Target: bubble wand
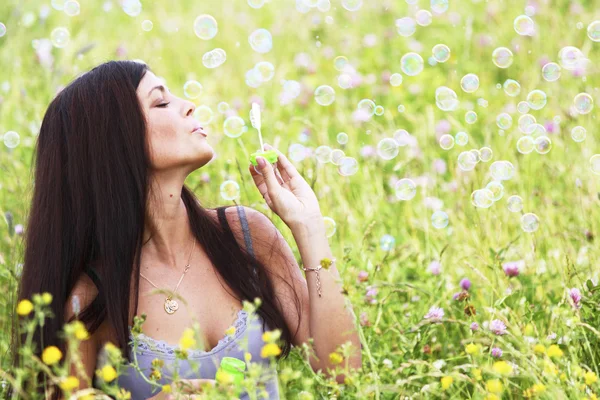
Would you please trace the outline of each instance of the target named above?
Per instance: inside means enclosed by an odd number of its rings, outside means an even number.
[[[278,155],[276,151],[272,150],[264,151],[264,146],[262,138],[261,129],[261,118],[260,107],[258,103],[253,103],[249,114],[251,125],[258,131],[260,144],[260,150],[256,152],[251,154],[250,159],[251,163],[255,166],[259,165],[258,164],[255,158],[259,155],[265,158],[271,164],[277,161]]]

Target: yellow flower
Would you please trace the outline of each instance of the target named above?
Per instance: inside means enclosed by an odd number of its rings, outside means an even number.
[[[597,382],[598,378],[595,373],[591,371],[588,371],[584,373],[585,382],[587,385],[591,385],[596,382]]]
[[[45,364],[50,365],[54,364],[61,360],[62,356],[62,353],[58,347],[54,346],[47,346],[49,347],[45,348],[42,354],[42,360]]]
[[[488,380],[486,383],[486,389],[488,392],[497,393],[501,393],[503,389],[502,388],[502,384],[500,380],[496,379],[491,379],[493,380]]]
[[[547,353],[549,357],[561,357],[563,354],[563,352],[558,345],[550,345],[548,349]]]
[[[334,365],[340,364],[343,360],[343,355],[340,354],[336,352],[333,352],[329,354],[329,362]]]
[[[95,398],[96,397],[92,394],[87,394],[85,395],[84,395],[80,397],[78,397],[78,400],[94,400]]]
[[[170,384],[166,384],[162,386],[162,391],[166,393],[171,393],[172,391],[171,385]]]
[[[236,331],[235,327],[234,326],[230,326],[225,332],[226,335],[234,335]]]
[[[546,351],[546,349],[544,345],[540,344],[536,344],[534,347],[534,352],[540,354],[544,354]]]
[[[536,384],[534,384],[532,388],[534,393],[537,394],[539,394],[545,392],[546,388],[545,385],[538,383]]]
[[[59,384],[59,386],[62,390],[67,391],[71,391],[79,387],[79,381],[77,377],[73,376],[68,376],[68,377],[62,380]]]
[[[252,358],[252,354],[248,352],[245,352],[244,357],[245,361],[248,363],[250,362]]]
[[[265,345],[264,345],[261,350],[261,356],[262,358],[266,358],[272,356],[276,356],[280,354],[281,354],[281,350],[277,344],[273,343],[269,343]]]
[[[51,303],[53,298],[52,294],[48,292],[44,292],[42,295],[42,300],[44,304],[48,305]]]
[[[473,376],[476,380],[481,380],[482,378],[482,373],[481,369],[477,368],[476,368],[472,370]]]
[[[117,373],[115,369],[110,365],[105,365],[102,369],[100,375],[103,380],[107,382],[111,382],[112,381],[117,377]]]
[[[76,321],[75,324],[75,329],[74,333],[76,338],[79,340],[85,340],[89,338],[89,333],[86,328],[84,324],[80,321]]]
[[[558,374],[558,368],[550,361],[545,363],[544,370],[545,373],[550,375],[555,376]]]
[[[446,390],[451,386],[453,382],[453,378],[449,376],[446,376],[441,378],[441,386],[442,390]]]
[[[220,383],[223,384],[227,384],[231,383],[235,380],[234,379],[233,375],[224,370],[218,369],[215,376],[215,380]]]
[[[567,379],[567,375],[563,372],[564,373],[561,373],[559,377],[562,382],[563,380],[563,382]]]
[[[16,311],[18,315],[25,316],[29,314],[30,314],[34,307],[30,300],[24,299],[18,303]]]
[[[588,398],[590,400],[598,400],[597,396],[593,393],[591,393]]]
[[[483,399],[486,400],[498,400],[500,399],[497,395],[493,394],[489,394]]]
[[[281,333],[277,328],[276,330],[270,331],[265,331],[262,336],[263,341],[266,342],[271,343],[269,342],[274,342],[279,339]]]
[[[183,333],[179,343],[181,349],[186,350],[196,345],[196,342],[194,338],[194,331],[190,328],[186,328]]]
[[[479,353],[480,346],[476,344],[471,343],[467,345],[466,345],[465,349],[467,354],[475,354]]]
[[[131,392],[128,391],[122,388],[121,388],[116,397],[117,400],[130,400],[131,398]]]
[[[505,361],[496,361],[498,362],[494,362],[493,367],[494,371],[503,375],[509,375],[513,370],[512,366]]]

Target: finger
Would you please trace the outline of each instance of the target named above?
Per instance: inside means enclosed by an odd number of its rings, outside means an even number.
[[[274,169],[275,175],[277,179],[279,184],[282,185],[285,183],[282,176],[281,175],[278,167],[278,163],[276,163]]]
[[[282,189],[278,181],[273,167],[267,160],[262,157],[256,157],[262,159],[265,163],[264,167],[258,169],[262,172],[267,186],[268,193],[272,195]]]
[[[259,175],[256,173],[253,174],[253,179],[256,186],[260,193],[263,198],[267,195],[268,191],[267,185],[263,177]]]
[[[278,164],[278,168],[277,168],[280,175],[284,182],[288,183],[291,179],[290,177],[280,164],[278,161],[277,166]]]
[[[295,167],[282,152],[278,150],[267,144],[266,143],[265,148],[276,151],[278,155],[278,163],[281,167],[280,169],[287,174],[290,179],[301,176]]]

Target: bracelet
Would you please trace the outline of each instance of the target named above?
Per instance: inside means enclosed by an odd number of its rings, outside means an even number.
[[[317,278],[317,290],[320,298],[321,296],[322,298],[320,278],[319,273],[319,272],[322,268],[329,269],[331,265],[335,265],[336,258],[328,259],[329,258],[324,258],[318,266],[314,268],[307,268],[303,267],[301,268],[305,271],[312,271],[316,272]]]

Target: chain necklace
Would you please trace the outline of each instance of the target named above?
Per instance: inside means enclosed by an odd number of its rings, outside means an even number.
[[[192,250],[188,259],[188,264],[185,266],[184,271],[175,289],[172,294],[166,297],[164,304],[164,310],[169,314],[174,314],[180,306],[177,301],[173,299],[173,295],[174,296],[183,278],[190,268],[190,263],[191,255],[195,246],[195,240],[193,240],[194,244]],[[140,275],[156,288],[161,289],[153,283],[140,272]]]

